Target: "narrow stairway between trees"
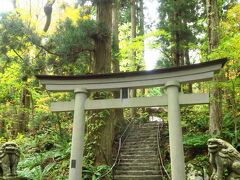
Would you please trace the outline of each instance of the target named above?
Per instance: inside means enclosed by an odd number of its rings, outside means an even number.
[[[158,136],[159,130],[158,130],[162,123],[153,121],[155,122],[150,122],[138,124],[133,124],[129,131],[125,140],[122,146],[119,159],[119,162],[114,172],[114,179],[117,180],[161,180],[163,172],[161,165],[160,167],[161,161],[158,151]]]

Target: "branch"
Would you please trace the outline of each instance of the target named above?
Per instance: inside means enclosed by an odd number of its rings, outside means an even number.
[[[23,61],[24,61],[24,57],[23,59],[22,56],[14,49],[12,49],[17,56]]]
[[[46,21],[43,31],[46,32],[47,32],[50,26],[51,22],[52,8],[52,7],[55,2],[55,0],[48,0],[45,6],[44,5],[44,10],[46,17]]]
[[[53,52],[44,46],[43,45],[35,44],[37,46],[41,48],[47,52],[47,53],[57,56],[61,56],[59,57],[64,56],[72,56],[80,53],[85,51],[92,52],[95,50],[93,49],[84,49],[80,48],[74,49],[71,53],[65,54],[66,53],[61,53]],[[37,57],[39,55],[38,53]]]
[[[44,46],[36,44],[35,45],[41,48],[47,52],[47,53],[57,56],[62,56],[65,54],[62,54],[54,52],[51,51]],[[40,54],[40,53],[39,52],[39,54]]]

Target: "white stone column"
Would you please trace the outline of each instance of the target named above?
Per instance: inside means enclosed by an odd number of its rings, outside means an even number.
[[[170,81],[165,84],[166,91],[167,89],[168,103],[168,112],[169,132],[170,149],[171,167],[171,174],[172,180],[186,180],[185,169],[184,155],[183,146],[182,130],[180,116],[179,95],[179,88],[180,84],[178,82],[174,81]]]
[[[69,180],[81,180],[82,178],[83,154],[84,146],[84,141],[85,121],[85,112],[84,114],[85,106],[85,102],[87,98],[87,93],[86,89],[76,89],[75,92],[75,96],[74,115],[73,125],[72,138],[71,153],[69,175]]]

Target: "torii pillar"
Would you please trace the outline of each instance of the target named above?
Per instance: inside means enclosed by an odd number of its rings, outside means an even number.
[[[173,180],[186,180],[185,169],[184,155],[183,144],[182,132],[181,123],[180,113],[179,96],[179,90],[180,84],[176,81],[170,81],[165,84],[166,91],[167,89],[168,105],[168,113],[169,133],[170,148],[171,168],[171,176]]]
[[[72,137],[71,154],[69,172],[69,179],[72,180],[77,180],[82,179],[82,174],[83,158],[84,142],[85,122],[85,112],[84,114],[85,108],[85,102],[87,98],[87,90],[82,88],[74,90],[75,95],[74,112],[73,126]]]

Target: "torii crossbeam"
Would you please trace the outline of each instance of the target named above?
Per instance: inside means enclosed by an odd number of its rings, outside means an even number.
[[[85,124],[84,111],[94,109],[128,108],[133,107],[145,107],[168,106],[169,135],[170,141],[171,174],[173,180],[185,180],[185,168],[182,135],[182,130],[180,122],[180,104],[205,104],[209,103],[209,94],[185,94],[179,93],[180,82],[181,83],[211,80],[213,77],[215,72],[219,71],[224,65],[228,59],[220,59],[212,61],[185,66],[161,69],[149,71],[102,74],[98,74],[71,76],[60,76],[38,75],[36,76],[40,81],[49,91],[75,91],[75,100],[68,102],[58,102],[52,103],[51,109],[55,112],[68,111],[74,111],[71,154],[69,176],[69,180],[79,180],[82,176],[82,169],[84,140],[84,130]],[[160,87],[161,86],[165,86],[167,94],[159,97],[148,97],[126,98],[122,95],[124,89],[133,88]],[[119,90],[121,95],[119,99],[115,99],[93,100],[87,99],[87,92],[98,91],[102,90]]]

